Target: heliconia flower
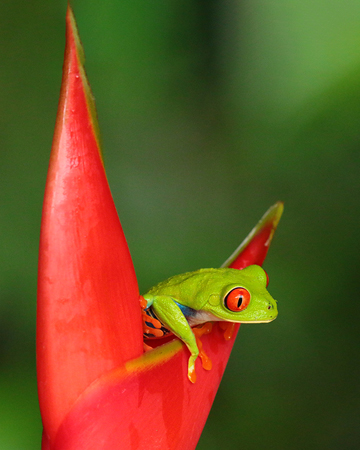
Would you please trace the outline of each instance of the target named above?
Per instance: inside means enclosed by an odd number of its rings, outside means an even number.
[[[94,102],[83,67],[84,57],[72,11],[68,7],[65,58],[59,106],[46,186],[41,229],[38,284],[37,359],[39,400],[44,430],[42,450],[117,450],[194,449],[197,443],[209,412],[233,345],[238,325],[225,338],[223,330],[216,323],[212,332],[201,337],[204,349],[212,362],[212,370],[203,370],[200,360],[196,363],[197,381],[193,385],[187,378],[188,350],[180,340],[174,339],[144,354],[143,334],[138,286],[131,258],[106,178],[99,145],[98,127]],[[282,203],[277,203],[266,214],[231,258],[226,262],[226,266],[240,269],[250,264],[262,264],[282,211]]]

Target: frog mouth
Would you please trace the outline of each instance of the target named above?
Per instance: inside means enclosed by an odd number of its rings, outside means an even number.
[[[275,317],[272,317],[267,319],[257,320],[253,320],[238,322],[236,323],[251,324],[268,323],[269,323],[273,321],[277,318],[277,314]]]

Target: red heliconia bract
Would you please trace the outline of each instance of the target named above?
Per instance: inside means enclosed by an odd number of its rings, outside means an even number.
[[[130,255],[115,208],[105,174],[99,148],[95,109],[82,64],[82,51],[70,8],[67,15],[66,46],[62,85],[54,138],[46,186],[41,231],[39,260],[37,345],[38,387],[42,417],[47,435],[52,439],[62,420],[80,394],[98,377],[143,353],[141,314],[138,305],[138,287]]]
[[[231,339],[225,341],[223,331],[216,325],[211,333],[202,337],[204,350],[212,360],[213,370],[205,371],[197,361],[197,383],[191,384],[187,377],[188,350],[177,338],[144,354],[138,286],[131,258],[109,189],[100,153],[96,114],[93,100],[83,67],[83,54],[72,12],[68,7],[65,58],[59,107],[46,187],[41,230],[39,266],[37,335],[37,358],[39,401],[44,428],[42,450],[158,450],[169,449],[189,450],[195,448],[209,412],[233,345],[238,325]],[[277,203],[263,218],[225,265],[241,269],[250,264],[262,264],[282,211],[282,203]]]

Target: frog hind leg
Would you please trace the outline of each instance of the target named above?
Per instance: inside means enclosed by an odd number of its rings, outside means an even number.
[[[188,379],[194,384],[196,380],[195,362],[199,354],[199,350],[197,344],[194,334],[186,318],[179,307],[176,303],[176,300],[169,296],[163,295],[155,295],[153,298],[153,302],[152,306],[155,313],[158,318],[163,324],[166,327],[175,335],[185,343],[189,350],[191,355],[190,355],[188,363]]]
[[[156,319],[149,314],[148,313],[149,308],[152,304],[152,297],[149,301],[142,296],[139,297],[140,303],[142,316],[143,332],[144,336],[151,335],[157,338],[161,338],[164,334],[161,328],[162,326],[159,320]],[[153,348],[144,343],[144,351],[152,350]]]

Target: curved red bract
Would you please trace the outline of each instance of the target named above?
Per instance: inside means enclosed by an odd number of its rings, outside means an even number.
[[[188,352],[179,341],[174,341],[156,349],[127,365],[127,370],[121,369],[106,376],[86,392],[74,407],[59,429],[54,448],[58,450],[73,450],[81,448],[96,450],[100,448],[113,449],[135,449],[144,450],[167,449],[178,450],[195,448],[205,423],[223,374],[235,337],[229,342],[225,341],[222,330],[216,326],[211,335],[203,336],[202,341],[207,353],[213,360],[213,367],[211,371],[202,370],[200,360],[197,364],[197,380],[195,384],[190,383],[187,377]],[[105,439],[106,447],[101,446]]]
[[[131,258],[109,189],[100,153],[95,107],[83,67],[82,50],[70,7],[67,13],[66,49],[61,94],[44,200],[40,245],[38,293],[37,354],[39,398],[44,430],[42,450],[73,450],[194,449],[202,431],[228,360],[238,327],[232,337],[226,341],[223,332],[217,324],[211,333],[201,338],[205,352],[212,360],[213,369],[205,372],[200,361],[196,362],[197,383],[190,383],[187,376],[188,350],[179,340],[175,339],[145,354],[143,348],[141,312],[137,282]],[[277,203],[263,218],[225,265],[240,269],[251,264],[262,264],[282,211],[282,203]]]

